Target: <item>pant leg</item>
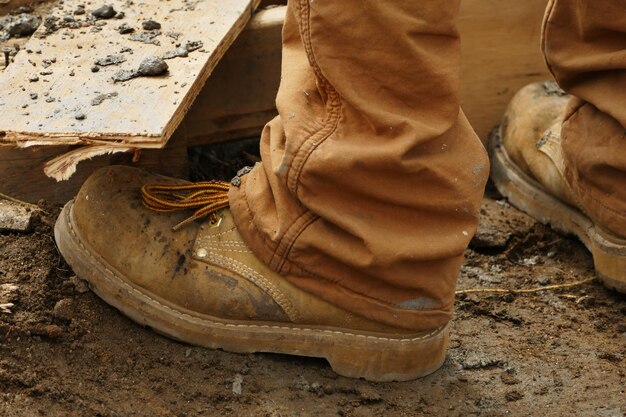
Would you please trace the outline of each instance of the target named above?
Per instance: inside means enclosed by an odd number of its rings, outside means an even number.
[[[571,100],[562,131],[562,145],[566,168],[566,178],[576,193],[583,208],[594,221],[604,228],[626,238],[626,139],[625,135],[626,117],[626,0],[551,0],[544,21],[543,48],[547,63],[561,87],[576,97]]]
[[[433,329],[446,323],[451,315],[456,281],[465,249],[476,228],[480,203],[488,173],[488,160],[482,146],[459,108],[459,40],[455,25],[459,0],[435,0],[392,2],[373,0],[290,0],[283,35],[282,79],[277,99],[279,116],[267,125],[261,139],[262,161],[230,191],[231,209],[244,239],[263,261],[298,286],[348,310],[372,319],[416,330]]]

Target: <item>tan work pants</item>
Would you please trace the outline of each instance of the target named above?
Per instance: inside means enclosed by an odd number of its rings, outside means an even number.
[[[626,238],[626,0],[551,0],[544,21],[543,49],[550,69],[561,86],[568,92],[577,97],[571,100],[562,132],[562,137],[567,179],[586,213],[606,230]]]
[[[381,322],[417,330],[431,329],[447,323],[452,313],[455,285],[466,247],[477,226],[479,208],[488,172],[488,162],[484,149],[459,108],[459,38],[454,24],[460,1],[290,0],[283,35],[283,74],[277,100],[279,115],[266,126],[261,139],[262,161],[230,193],[231,208],[244,239],[261,259],[296,285],[350,311]],[[555,2],[578,6],[583,1]]]

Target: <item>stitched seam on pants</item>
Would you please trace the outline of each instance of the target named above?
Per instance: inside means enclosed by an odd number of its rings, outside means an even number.
[[[294,233],[292,238],[288,239],[288,245],[284,251],[284,255],[282,256],[278,265],[278,270],[281,271],[287,259],[288,254],[290,253],[295,243],[302,233],[310,226],[316,221],[321,218],[309,211],[304,214],[309,214],[310,218],[306,221],[304,221],[301,227]],[[289,236],[287,233],[285,237]],[[288,230],[289,233],[292,230]]]
[[[310,210],[306,210],[294,220],[280,239],[270,262],[272,269],[279,271],[293,243],[294,239],[292,236],[297,236],[299,232],[293,232],[293,230],[300,230],[302,227],[297,225],[303,221],[307,225],[307,221],[302,219],[306,217],[315,216]]]
[[[242,189],[243,197],[242,197],[245,202],[249,219],[249,222],[254,231],[254,234],[259,237],[267,248],[275,248],[270,250],[271,256],[267,261],[263,260],[269,268],[279,273],[281,272],[276,267],[275,263],[282,265],[283,262],[282,255],[277,262],[275,259],[280,247],[280,241],[278,244],[266,237],[266,236],[257,225],[254,212],[251,207],[247,193],[246,185],[244,185]],[[310,213],[309,211],[305,211],[291,224],[288,230],[304,215]]]
[[[340,118],[341,102],[338,94],[324,76],[313,52],[310,27],[310,10],[308,0],[300,0],[300,7],[301,37],[305,51],[318,81],[323,87],[328,97],[326,108],[326,116],[322,128],[308,138],[301,146],[294,157],[287,174],[287,185],[290,191],[298,198],[298,185],[304,166],[315,149],[336,131]],[[281,239],[274,255],[279,257],[276,270],[281,270],[296,240],[307,227],[319,217],[307,210],[304,214],[312,217],[301,225],[298,224],[301,216],[289,227]]]
[[[300,0],[300,13],[301,35],[302,42],[309,61],[318,81],[324,89],[328,97],[326,108],[326,116],[322,128],[308,138],[300,147],[293,159],[287,174],[287,185],[290,191],[297,197],[298,189],[298,182],[304,166],[309,157],[319,144],[323,142],[336,130],[340,117],[341,102],[338,94],[323,74],[313,52],[311,37],[310,9],[309,0]]]

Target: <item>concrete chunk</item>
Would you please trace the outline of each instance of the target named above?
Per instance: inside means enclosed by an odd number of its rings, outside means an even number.
[[[35,212],[33,208],[11,201],[0,199],[0,231],[12,231],[25,232],[30,231],[32,224],[32,219]]]

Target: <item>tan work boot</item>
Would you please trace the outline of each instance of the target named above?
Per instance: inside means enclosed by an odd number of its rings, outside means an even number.
[[[553,81],[530,84],[520,90],[509,104],[503,123],[492,137],[491,150],[492,168],[491,177],[496,187],[513,205],[529,214],[539,221],[561,231],[576,235],[592,253],[596,272],[605,285],[626,294],[626,239],[613,231],[603,229],[586,214],[576,195],[565,179],[564,173],[566,169],[561,147],[561,126],[569,98]]]
[[[421,333],[410,332],[371,321],[336,307],[294,286],[262,264],[241,239],[228,209],[221,210],[210,220],[191,222],[174,233],[172,228],[188,217],[189,213],[156,213],[142,206],[141,186],[150,183],[186,184],[128,167],[112,167],[100,170],[88,179],[75,199],[66,205],[56,224],[55,235],[59,249],[76,274],[89,282],[94,292],[107,302],[137,322],[175,339],[200,346],[238,352],[273,352],[326,358],[338,374],[376,381],[409,380],[432,373],[443,364],[448,340],[448,326]]]

